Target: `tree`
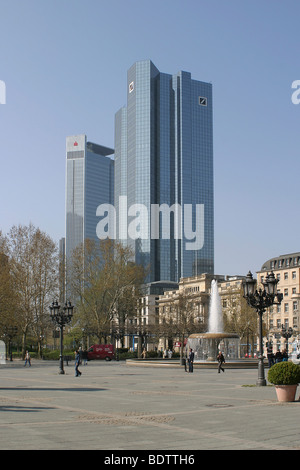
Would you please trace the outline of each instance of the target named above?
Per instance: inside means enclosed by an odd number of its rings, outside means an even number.
[[[243,296],[243,289],[242,287],[237,291],[230,292],[226,299],[227,303],[226,313],[224,315],[224,327],[225,331],[237,333],[240,337],[241,344],[246,340],[248,346],[249,338],[251,338],[252,346],[252,354],[254,351],[254,339],[258,332],[258,316],[256,311],[248,305],[246,300]]]
[[[191,334],[195,332],[199,332],[199,322],[196,322],[195,308],[194,301],[194,296],[181,292],[178,297],[177,308],[177,329],[178,335],[180,339],[181,344],[180,351],[180,358],[184,357],[183,356],[183,351],[185,339]]]
[[[53,298],[57,296],[58,290],[58,263],[57,248],[54,242],[46,233],[35,227],[31,223],[27,226],[13,226],[7,236],[10,261],[11,273],[13,281],[14,290],[17,296],[18,302],[18,323],[22,333],[22,353],[25,354],[26,339],[29,332],[34,334],[38,344],[39,354],[41,351],[41,346],[49,324],[49,313],[48,308]]]
[[[100,241],[86,240],[84,244],[77,247],[67,265],[67,281],[76,305],[76,314],[77,323],[83,328],[96,335],[100,341],[112,333],[112,327],[118,330],[118,335],[122,335],[127,318],[135,312],[135,304],[139,290],[145,276],[144,269],[132,262],[132,251],[120,243],[108,239]]]
[[[16,313],[17,311],[17,302],[18,300],[13,288],[13,282],[11,273],[10,262],[8,254],[8,247],[6,238],[0,233],[0,335],[9,345],[13,336],[16,336],[18,328],[18,321]]]
[[[164,312],[160,314],[159,330],[161,335],[170,338],[177,337],[181,343],[180,350],[180,357],[182,359],[185,340],[190,334],[201,331],[203,327],[197,318],[197,314],[195,303],[196,297],[192,294],[188,294],[181,290],[176,298],[171,300],[170,304],[164,308]]]

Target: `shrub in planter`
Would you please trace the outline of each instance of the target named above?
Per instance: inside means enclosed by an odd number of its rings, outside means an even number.
[[[124,360],[134,358],[138,357],[137,356],[137,352],[133,352],[127,351],[128,352],[123,352],[119,353],[118,358],[120,360]]]
[[[297,386],[300,381],[300,368],[298,365],[291,362],[281,362],[272,366],[269,370],[268,374],[268,378],[269,382],[275,385],[278,400],[282,402],[287,402],[294,401],[296,392]]]
[[[150,358],[157,358],[158,356],[157,351],[156,351],[150,350],[152,351],[147,351],[147,357]]]
[[[59,360],[60,355],[60,351],[57,349],[53,350],[45,349],[43,351],[43,358],[46,360]],[[67,350],[67,349],[63,351],[63,355],[66,356],[70,356],[75,357],[74,354],[74,350]]]
[[[274,365],[269,369],[268,374],[268,381],[273,384],[278,385],[297,385],[300,381],[300,367],[292,362],[285,361],[287,362],[281,362]]]

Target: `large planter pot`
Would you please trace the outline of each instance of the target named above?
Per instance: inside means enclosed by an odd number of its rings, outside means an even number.
[[[294,385],[275,385],[276,390],[277,398],[279,402],[291,402],[295,401],[296,390],[298,385],[296,384]]]

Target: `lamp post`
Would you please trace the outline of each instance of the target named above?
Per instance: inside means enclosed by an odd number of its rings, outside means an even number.
[[[275,279],[274,273],[267,274],[266,278],[263,283],[264,289],[256,290],[256,281],[253,277],[251,272],[249,271],[244,282],[243,283],[244,297],[249,305],[256,310],[259,316],[259,345],[258,368],[258,375],[257,386],[266,386],[266,382],[264,373],[263,350],[262,317],[267,308],[275,304],[280,304],[282,300],[283,296],[282,294],[277,292],[277,287],[278,279]]]
[[[287,356],[288,354],[288,340],[293,334],[293,330],[290,326],[287,330],[283,324],[281,326],[281,336],[285,338],[286,340],[286,346]]]
[[[66,302],[62,310],[60,310],[60,306],[57,301],[53,302],[50,308],[50,317],[55,326],[56,324],[60,329],[60,354],[59,373],[64,375],[63,358],[63,331],[66,324],[70,323],[73,315],[73,307],[70,301],[68,303]]]

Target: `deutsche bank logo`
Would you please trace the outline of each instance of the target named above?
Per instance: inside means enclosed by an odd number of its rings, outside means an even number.
[[[0,80],[0,104],[6,104],[6,85],[4,81]]]

